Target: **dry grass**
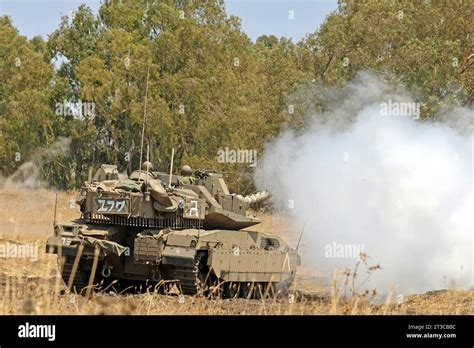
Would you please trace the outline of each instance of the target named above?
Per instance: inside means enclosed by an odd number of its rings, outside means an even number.
[[[52,232],[55,194],[47,190],[38,190],[31,192],[20,189],[2,189],[0,193],[0,243],[11,242],[29,244],[37,244],[39,253],[37,262],[24,258],[0,258],[0,314],[204,314],[208,315],[237,314],[297,315],[304,314],[474,314],[474,291],[448,290],[433,291],[423,294],[409,296],[402,304],[398,304],[390,293],[384,300],[377,294],[350,290],[350,271],[343,273],[331,284],[325,284],[318,275],[317,270],[302,267],[293,287],[299,291],[286,299],[264,301],[239,299],[229,300],[210,300],[197,297],[184,297],[160,295],[152,292],[137,294],[93,293],[91,298],[68,294],[58,272],[56,255],[46,254],[44,248],[46,239]],[[263,223],[255,228],[261,231],[278,233],[291,245],[296,245],[299,231],[293,230],[290,219],[280,216],[262,215]],[[58,196],[57,221],[66,221],[78,217],[76,209],[69,206],[69,200],[74,199],[75,193],[60,192]],[[349,286],[349,296],[344,296],[344,286]]]

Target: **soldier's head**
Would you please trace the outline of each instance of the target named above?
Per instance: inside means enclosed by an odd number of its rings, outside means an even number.
[[[190,166],[188,165],[183,165],[181,169],[181,175],[184,176],[188,176],[192,175],[192,170]]]
[[[147,171],[153,171],[153,166],[151,162],[147,161],[146,161],[144,162],[143,162],[142,166],[142,170]]]

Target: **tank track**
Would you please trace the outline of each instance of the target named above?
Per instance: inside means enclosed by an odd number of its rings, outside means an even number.
[[[177,285],[181,293],[185,295],[195,295],[199,290],[199,285],[196,273],[192,267],[179,266],[175,266],[173,272],[175,280],[177,281]]]
[[[196,267],[179,266],[175,265],[172,272],[174,280],[181,294],[190,296],[200,294],[209,298],[235,298],[258,299],[275,297],[277,294],[276,283],[260,282],[251,283],[249,282],[223,282],[215,277],[201,262],[206,260],[201,256],[197,256],[196,261]]]
[[[82,268],[81,262],[80,261],[76,271],[75,277],[73,281],[71,291],[75,291],[79,294],[87,287],[89,278],[87,273]],[[67,287],[71,275],[75,257],[67,256],[66,255],[64,263],[62,263],[61,271],[61,276]]]
[[[216,298],[221,297],[222,293],[208,290],[211,289],[216,289],[218,281],[209,271],[206,264],[207,256],[206,254],[201,254],[196,256],[193,267],[187,266],[174,265],[171,272],[171,276],[181,294],[190,296],[198,294],[208,297]]]

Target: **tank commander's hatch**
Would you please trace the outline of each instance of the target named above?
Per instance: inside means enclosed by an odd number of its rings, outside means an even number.
[[[97,181],[114,180],[120,180],[121,178],[121,174],[119,173],[116,165],[104,164],[102,164],[100,168],[95,174],[93,178],[93,181]]]

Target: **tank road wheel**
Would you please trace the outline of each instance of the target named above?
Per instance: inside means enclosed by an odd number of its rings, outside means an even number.
[[[239,282],[227,282],[224,286],[224,293],[226,298],[230,298],[234,299],[239,297],[241,289],[241,283]]]
[[[196,258],[195,266],[193,271],[196,275],[196,285],[198,293],[209,299],[215,299],[222,298],[224,293],[223,286],[219,279],[207,265],[207,253],[200,252]]]
[[[273,283],[265,282],[259,282],[254,284],[253,298],[260,300],[264,299],[273,298],[274,298],[275,294]]]
[[[207,289],[207,296],[211,299],[219,299],[223,297],[223,292],[224,294],[223,288],[223,284],[219,283],[219,279],[213,275],[211,274],[208,280],[208,284],[206,285]]]
[[[266,283],[264,283],[264,294],[265,298],[274,299],[276,296],[276,291],[274,283],[270,282]]]
[[[198,276],[197,282],[199,290],[198,292],[207,298],[212,299],[217,299],[222,298],[224,292],[223,289],[223,284],[220,284],[218,278],[210,272],[206,272],[208,273],[200,272]]]
[[[90,272],[84,270],[83,266],[80,260],[76,270],[75,276],[72,282],[71,291],[75,291],[78,294],[82,294],[83,290],[87,287],[90,274]],[[62,278],[66,285],[66,287],[69,283],[72,271],[74,264],[74,257],[67,256],[62,260],[58,260],[59,266],[61,273]]]
[[[254,282],[253,297],[253,298],[259,300],[263,299],[264,292],[264,288],[260,282],[256,282],[255,284]]]
[[[242,297],[246,299],[251,299],[253,298],[254,284],[253,282],[246,282],[241,284]]]

